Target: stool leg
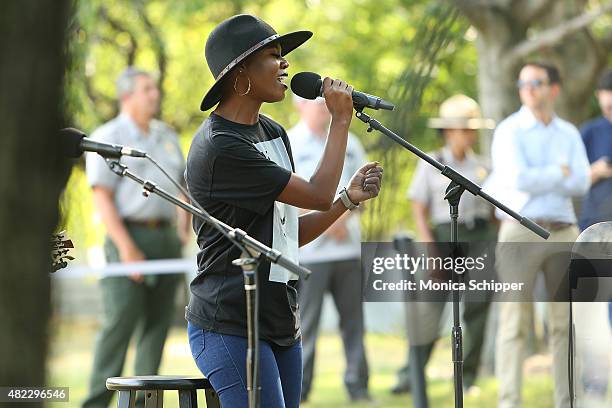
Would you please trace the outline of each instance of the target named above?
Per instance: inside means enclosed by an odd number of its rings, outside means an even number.
[[[163,408],[163,390],[145,390],[145,408]]]
[[[118,408],[134,408],[135,406],[135,396],[136,392],[135,391],[121,390],[119,391],[118,402]]]
[[[209,388],[205,389],[205,395],[206,407],[209,408],[221,408],[221,404],[220,403],[219,398],[214,389],[207,389]]]
[[[179,390],[179,408],[197,408],[197,394],[196,390]]]

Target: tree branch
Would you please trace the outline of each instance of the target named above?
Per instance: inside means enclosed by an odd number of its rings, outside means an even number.
[[[167,58],[164,41],[159,31],[151,22],[148,16],[144,2],[141,0],[135,1],[136,8],[143,22],[146,31],[151,39],[154,53],[155,53],[158,67],[159,79],[160,101],[163,101],[164,94],[163,87],[163,82],[165,78],[166,72]],[[162,113],[160,104],[159,116],[161,117]]]
[[[95,90],[92,81],[92,77],[89,75],[84,75],[84,85],[87,96],[95,107],[94,112],[95,115],[105,121],[109,120],[118,114],[118,107],[115,100]]]
[[[543,13],[551,7],[555,0],[519,0],[519,3],[512,7],[513,14],[523,25],[528,26],[531,22],[539,17]]]
[[[608,30],[602,38],[598,41],[600,45],[605,51],[609,53],[612,52],[612,30]]]
[[[485,33],[500,24],[509,25],[513,25],[516,18],[513,13],[514,7],[511,2],[513,0],[455,0],[455,5],[460,11],[480,33]],[[517,23],[523,23],[517,21]]]
[[[122,48],[126,55],[127,66],[131,66],[134,64],[135,56],[138,46],[137,42],[136,37],[132,31],[115,19],[110,16],[105,6],[101,6],[98,13],[101,18],[109,23],[109,24],[114,30],[119,32],[123,32],[127,34],[130,42],[129,46],[127,48]]]
[[[516,45],[508,55],[508,59],[512,61],[517,61],[526,57],[530,54],[540,49],[554,46],[558,44],[569,35],[573,34],[589,25],[602,15],[612,11],[612,2],[608,4],[590,12],[584,13],[577,16],[560,24],[555,27],[544,30],[535,38],[526,40]]]
[[[483,0],[455,0],[455,6],[460,10],[463,15],[465,15],[472,25],[475,26],[478,31],[482,31],[486,26],[486,20],[487,22],[486,14],[488,14],[494,6],[489,1]]]

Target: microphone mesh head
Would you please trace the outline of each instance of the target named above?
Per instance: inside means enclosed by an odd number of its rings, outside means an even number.
[[[85,137],[85,134],[79,130],[74,128],[64,128],[59,131],[60,135],[60,139],[61,149],[65,157],[77,158],[82,155],[82,151],[80,147],[81,140]]]
[[[306,99],[315,99],[320,96],[321,91],[322,81],[320,75],[312,72],[300,72],[293,76],[291,83],[291,88],[294,93],[299,96]]]

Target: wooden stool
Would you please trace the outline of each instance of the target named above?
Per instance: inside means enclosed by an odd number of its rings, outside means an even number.
[[[145,408],[159,408],[163,407],[163,394],[164,390],[177,390],[179,394],[179,408],[197,408],[197,389],[205,389],[206,408],[220,408],[220,402],[208,379],[199,377],[171,376],[137,376],[133,377],[112,377],[107,379],[106,384],[106,389],[119,391],[118,408],[131,408],[135,407],[135,399],[137,391],[145,391]]]

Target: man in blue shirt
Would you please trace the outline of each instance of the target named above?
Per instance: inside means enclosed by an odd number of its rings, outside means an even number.
[[[582,126],[581,133],[591,167],[591,188],[583,200],[579,224],[581,231],[586,229],[592,225],[601,222],[612,221],[612,69],[609,69],[598,81],[596,94],[602,114],[601,116],[588,122]],[[591,343],[587,352],[581,357],[585,359],[584,379],[587,390],[604,397],[607,390],[608,376],[604,374],[608,372],[608,364],[600,364],[606,361],[605,349],[598,351]],[[612,326],[612,301],[608,305],[608,320]],[[593,313],[593,309],[603,305],[595,303],[582,305],[592,307],[588,312]]]
[[[612,70],[608,70],[601,78],[598,83],[596,95],[603,115],[584,124],[581,129],[581,133],[591,167],[591,181],[592,185],[583,202],[580,220],[580,229],[583,230],[596,223],[606,221],[612,221]]]
[[[506,205],[535,221],[551,232],[549,242],[574,242],[579,235],[571,198],[585,194],[590,184],[589,164],[578,130],[571,124],[557,117],[554,112],[554,103],[561,91],[560,77],[556,68],[545,64],[529,63],[520,70],[518,84],[522,107],[499,124],[494,135],[492,147],[493,172],[486,188]],[[528,334],[528,323],[533,311],[533,303],[521,302],[500,303],[500,310],[496,357],[496,370],[499,383],[499,408],[517,408],[521,406],[522,372]],[[543,245],[500,245],[497,252],[496,270],[503,281],[523,281],[526,293],[532,293],[538,272],[543,271],[549,295],[559,292],[565,270],[554,262],[555,247]],[[555,408],[570,406],[567,370],[568,304],[550,302],[547,321],[553,358],[554,392]],[[536,243],[545,241],[499,211],[497,215],[502,220],[498,242]]]

